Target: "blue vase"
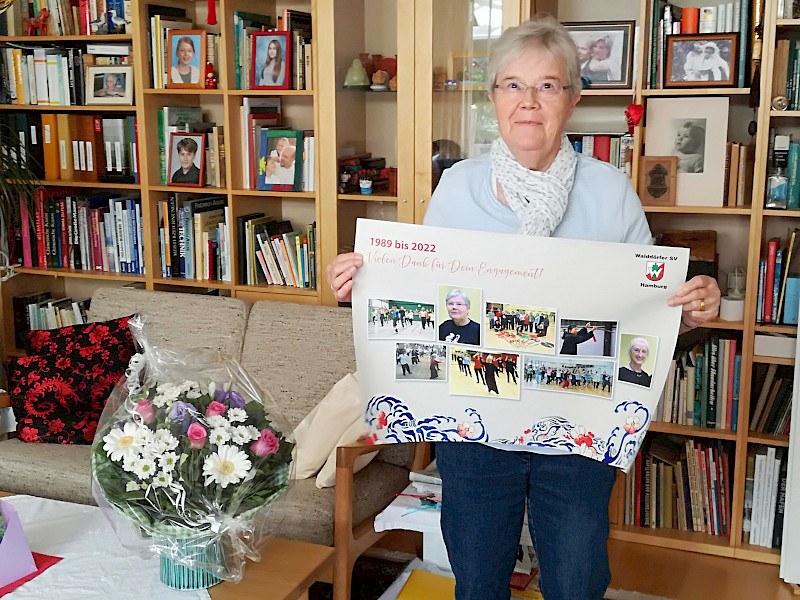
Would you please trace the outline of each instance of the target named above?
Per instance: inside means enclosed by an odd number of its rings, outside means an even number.
[[[198,567],[190,567],[177,563],[172,557],[161,555],[160,560],[160,580],[167,587],[178,590],[195,590],[208,588],[223,581],[208,570]],[[173,541],[176,557],[190,557],[198,562],[223,565],[224,561],[218,539],[178,539]],[[205,542],[205,547],[199,550],[197,548]]]

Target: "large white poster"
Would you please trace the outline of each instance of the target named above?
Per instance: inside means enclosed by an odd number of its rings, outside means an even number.
[[[372,440],[377,443],[417,441],[464,441],[497,442],[568,450],[625,469],[635,457],[661,394],[678,334],[681,307],[667,307],[667,300],[686,279],[688,249],[594,242],[459,230],[359,219],[354,250],[364,255],[364,263],[355,276],[352,301],[353,325],[359,378]]]

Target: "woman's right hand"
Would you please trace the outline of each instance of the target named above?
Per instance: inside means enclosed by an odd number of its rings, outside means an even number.
[[[363,256],[358,253],[344,253],[339,255],[327,265],[326,270],[327,279],[337,301],[342,302],[351,302],[353,277],[363,263]]]

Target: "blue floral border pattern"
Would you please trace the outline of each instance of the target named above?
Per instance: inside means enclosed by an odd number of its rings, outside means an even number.
[[[561,417],[551,416],[540,420],[530,428],[526,429],[515,439],[495,439],[491,441],[501,443],[512,443],[545,448],[559,448],[597,460],[615,467],[626,468],[633,460],[644,438],[651,418],[649,409],[640,402],[627,400],[617,405],[614,410],[624,421],[623,425],[615,427],[607,440],[597,436],[582,425],[576,425]],[[468,407],[461,421],[454,416],[434,415],[418,421],[412,412],[402,400],[389,396],[375,396],[367,404],[366,419],[372,430],[381,432],[380,438],[396,443],[420,441],[473,441],[486,442],[490,441],[478,410]],[[378,441],[378,435],[374,434],[373,441]]]

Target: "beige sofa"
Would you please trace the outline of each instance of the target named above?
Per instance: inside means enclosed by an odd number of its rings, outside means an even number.
[[[355,370],[350,309],[261,301],[254,304],[233,298],[103,287],[94,293],[91,305],[91,320],[102,321],[138,313],[147,315],[147,338],[155,345],[178,347],[213,347],[238,358],[244,368],[273,395],[281,411],[294,428],[341,377]],[[387,446],[365,469],[353,475],[353,462],[358,455],[375,448],[356,444],[338,449],[336,487],[319,490],[312,479],[295,481],[282,507],[279,536],[335,547],[334,597],[341,600],[349,597],[350,579],[354,559],[379,539],[372,526],[373,518],[408,484],[408,471],[415,457],[413,445]],[[0,490],[35,495],[81,503],[94,503],[91,493],[90,447],[23,443],[17,440],[0,441]],[[421,447],[415,455],[419,465],[425,460],[424,451]]]

